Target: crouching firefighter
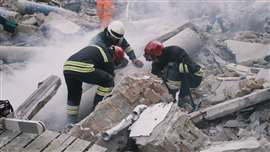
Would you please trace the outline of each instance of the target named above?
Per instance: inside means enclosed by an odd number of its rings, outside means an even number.
[[[152,61],[152,68],[151,73],[152,73],[162,78],[170,93],[175,99],[177,91],[180,91],[178,95],[178,106],[182,106],[184,97],[189,96],[193,111],[196,110],[196,106],[193,101],[190,90],[190,88],[195,88],[199,86],[202,80],[203,74],[200,66],[191,60],[185,50],[177,46],[170,46],[164,47],[162,43],[158,41],[150,41],[146,46],[144,50],[144,56],[147,61]]]
[[[90,44],[100,45],[100,44],[105,46],[107,47],[111,47],[112,45],[116,45],[122,47],[125,52],[134,65],[139,68],[143,67],[143,62],[137,58],[133,49],[130,45],[125,37],[124,38],[125,33],[125,29],[123,23],[120,21],[113,21],[102,31],[99,33],[92,39]],[[120,68],[124,67],[128,64],[128,60],[126,59],[124,59],[122,63],[118,66]]]
[[[107,47],[92,45],[84,48],[70,57],[68,59],[64,64],[64,74],[65,80],[67,87],[68,92],[67,103],[67,109],[68,119],[69,123],[76,123],[78,118],[80,101],[81,101],[82,89],[82,84],[83,82],[91,84],[95,84],[98,85],[94,99],[92,111],[93,111],[95,107],[103,98],[105,96],[109,94],[114,86],[114,66],[121,62],[124,57],[124,52],[121,47],[115,46],[105,49]]]

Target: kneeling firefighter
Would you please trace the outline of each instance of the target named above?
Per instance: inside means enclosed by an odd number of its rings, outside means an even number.
[[[69,123],[76,123],[78,118],[80,101],[81,101],[82,89],[82,84],[83,82],[91,84],[95,84],[98,85],[94,99],[92,112],[95,107],[103,98],[105,96],[109,94],[114,86],[114,66],[120,63],[124,57],[124,53],[123,49],[117,46],[113,46],[109,48],[103,46],[91,45],[82,49],[78,52],[74,54],[70,57],[68,59],[64,64],[64,74],[65,80],[67,87],[68,92],[67,109],[68,119]]]
[[[146,46],[144,52],[144,56],[147,61],[152,61],[152,68],[151,73],[152,73],[162,78],[166,85],[171,95],[176,96],[177,91],[180,91],[178,97],[178,105],[181,106],[183,102],[183,98],[189,95],[193,109],[195,111],[195,106],[191,95],[190,88],[195,88],[199,86],[202,80],[203,74],[200,66],[190,59],[188,55],[185,50],[177,46],[170,46],[164,47],[162,43],[158,41],[150,41]]]

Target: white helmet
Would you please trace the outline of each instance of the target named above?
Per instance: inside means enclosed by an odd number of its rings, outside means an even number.
[[[115,21],[111,22],[108,26],[108,31],[111,36],[117,39],[120,39],[124,36],[125,32],[124,26],[122,22],[120,21]]]

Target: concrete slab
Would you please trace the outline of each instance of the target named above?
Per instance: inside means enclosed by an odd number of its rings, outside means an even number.
[[[258,43],[254,43],[244,42],[233,40],[227,40],[225,42],[230,50],[236,55],[236,62],[239,63],[250,60],[255,60],[260,58],[264,58],[265,56],[270,55],[269,45],[262,44]]]
[[[145,136],[150,136],[153,130],[159,123],[163,121],[170,110],[173,104],[172,102],[168,104],[164,103],[159,103],[152,106],[148,108],[141,114],[139,119],[130,127],[131,132],[130,133],[130,137]]]

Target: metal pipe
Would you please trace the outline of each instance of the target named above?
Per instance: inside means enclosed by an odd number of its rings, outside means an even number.
[[[117,134],[121,131],[129,126],[138,119],[140,115],[147,107],[147,106],[142,104],[137,106],[136,106],[131,114],[130,114],[118,124],[114,127],[102,133],[101,136],[104,141],[108,141],[112,138],[111,137]]]

